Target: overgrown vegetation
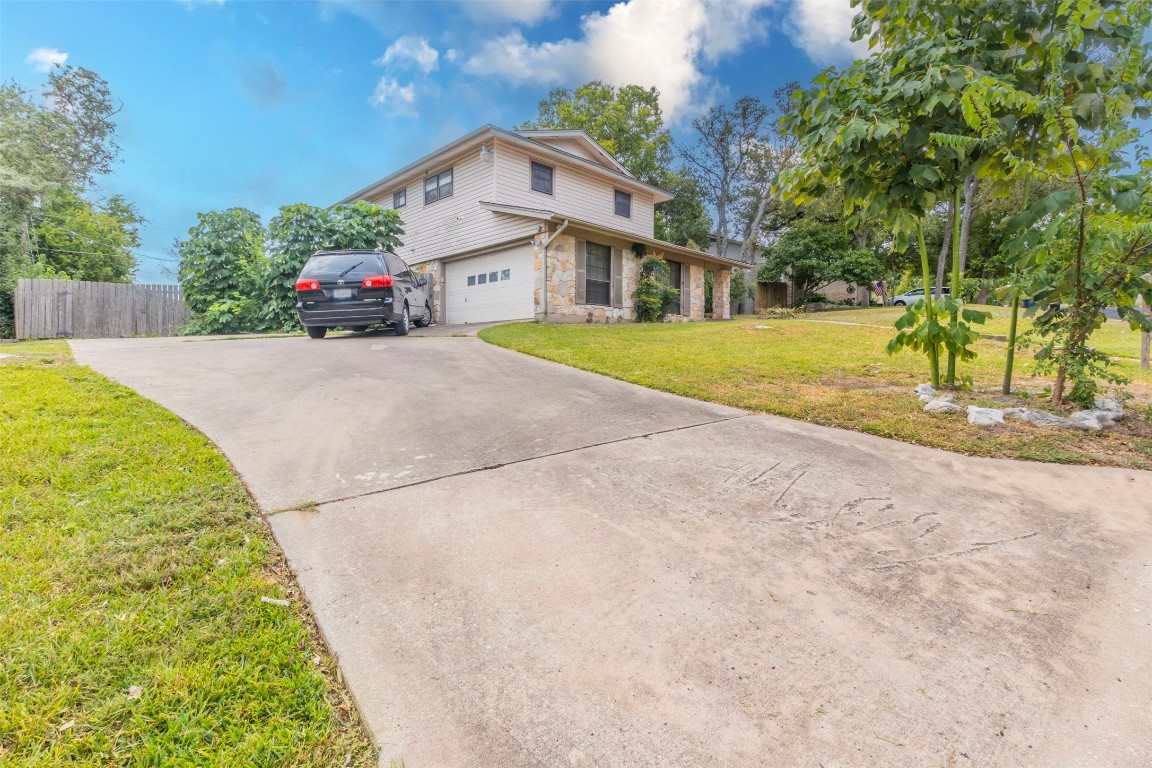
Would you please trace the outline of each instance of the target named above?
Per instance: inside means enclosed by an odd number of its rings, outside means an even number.
[[[669,268],[664,259],[653,255],[644,255],[640,265],[638,286],[633,295],[637,323],[661,322],[669,312],[669,308],[678,303],[680,291],[669,286]]]
[[[397,248],[403,233],[398,212],[362,201],[325,208],[303,204],[284,206],[265,229],[256,213],[240,208],[198,214],[199,221],[186,240],[177,242],[175,248],[180,260],[180,280],[187,303],[195,316],[184,332],[198,334],[294,330],[299,326],[294,311],[295,300],[294,283],[308,257],[317,250]]]
[[[206,766],[376,766],[376,753],[321,641],[267,527],[222,455],[203,437],[166,410],[72,362],[62,341],[5,345],[4,352],[19,356],[0,363],[0,618],[0,764],[26,766],[191,765]]]

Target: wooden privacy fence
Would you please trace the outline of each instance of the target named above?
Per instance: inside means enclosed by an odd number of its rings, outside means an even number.
[[[71,338],[103,338],[174,335],[179,328],[189,322],[190,315],[177,285],[143,285],[47,279],[19,279],[14,296],[16,339]]]

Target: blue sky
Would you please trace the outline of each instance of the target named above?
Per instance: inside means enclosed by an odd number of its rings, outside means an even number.
[[[677,140],[690,140],[690,120],[711,105],[751,94],[769,100],[774,89],[790,80],[809,81],[824,65],[849,63],[857,50],[848,40],[849,0],[630,0],[614,3],[541,0],[498,2],[247,1],[41,2],[6,0],[0,5],[0,77],[39,91],[48,66],[61,61],[98,71],[124,105],[117,119],[122,161],[97,192],[125,195],[148,220],[139,257],[138,282],[174,282],[175,267],[169,246],[195,224],[195,213],[237,206],[251,208],[267,221],[281,205],[303,202],[326,206],[485,122],[507,127],[535,116],[537,103],[554,86],[576,86],[591,79],[659,87],[667,120]]]

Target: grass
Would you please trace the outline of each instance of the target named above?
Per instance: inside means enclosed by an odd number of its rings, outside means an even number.
[[[376,766],[377,755],[265,523],[223,456],[202,436],[167,411],[72,361],[62,341],[4,345],[0,351],[19,356],[0,362],[0,662],[0,765],[41,766]],[[289,600],[288,606],[260,600]]]
[[[1115,366],[1133,379],[1128,418],[1111,430],[1097,433],[1042,428],[1018,422],[990,429],[970,426],[963,414],[926,414],[910,390],[927,379],[927,359],[910,351],[888,357],[883,348],[895,332],[888,323],[900,313],[896,308],[821,313],[803,320],[767,320],[743,317],[732,322],[714,323],[600,325],[512,324],[484,329],[478,336],[493,344],[649,387],[758,412],[775,414],[973,455],[1065,463],[1095,464],[1152,468],[1152,409],[1152,372],[1138,369],[1139,334],[1126,332],[1126,324],[1110,320],[1099,336],[1119,358]],[[977,342],[978,359],[960,366],[960,373],[974,377],[974,392],[959,394],[959,402],[996,406],[1006,348],[1004,341],[986,337]],[[1018,353],[1015,386],[1039,390],[1049,382],[1032,376],[1029,354]],[[988,307],[994,314],[989,336],[1008,326],[1005,308]]]

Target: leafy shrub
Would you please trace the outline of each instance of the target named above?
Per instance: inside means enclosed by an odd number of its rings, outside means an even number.
[[[661,322],[671,308],[678,305],[680,292],[668,285],[669,271],[667,263],[660,257],[648,255],[643,257],[640,267],[640,278],[638,286],[633,296],[637,322]]]
[[[203,333],[229,333],[256,329],[266,261],[264,254],[264,229],[258,215],[246,209],[234,208],[219,212],[199,213],[197,225],[189,231],[189,239],[175,243],[180,259],[179,278],[185,300],[195,317],[188,330]]]

